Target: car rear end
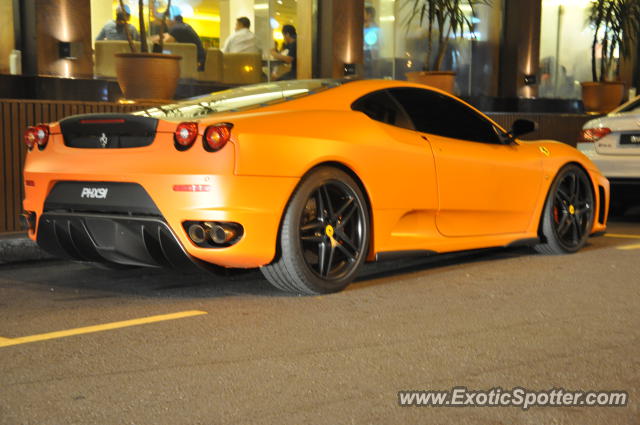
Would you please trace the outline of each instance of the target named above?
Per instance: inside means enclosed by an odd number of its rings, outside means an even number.
[[[612,201],[624,204],[640,200],[640,114],[634,113],[621,113],[598,118],[587,122],[584,126],[577,147],[598,166],[601,171],[610,181],[612,190]]]
[[[296,182],[292,180],[234,176],[235,152],[231,124],[224,122],[176,122],[145,116],[119,114],[70,116],[58,123],[30,128],[25,134],[25,142],[29,148],[24,171],[25,190],[24,217],[30,236],[44,249],[58,256],[85,261],[142,266],[188,267],[194,263],[204,262],[229,267],[254,267],[269,262],[273,256],[279,216],[277,208],[268,208],[268,194],[277,191],[288,195]]]

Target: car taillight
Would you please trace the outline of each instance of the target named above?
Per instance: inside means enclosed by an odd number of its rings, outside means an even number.
[[[233,125],[229,123],[220,123],[208,127],[205,131],[203,137],[204,145],[205,149],[211,152],[217,151],[223,148],[227,143],[230,139],[231,135],[231,130]]]
[[[25,144],[30,151],[36,144],[41,150],[45,148],[48,142],[50,131],[49,126],[44,124],[40,124],[40,125],[28,127],[24,134],[23,140]]]
[[[193,122],[183,122],[178,125],[175,131],[174,136],[174,140],[176,144],[176,148],[180,150],[185,150],[191,147],[196,139],[198,132],[198,127],[197,123]]]
[[[579,142],[584,143],[593,143],[599,140],[607,135],[611,133],[611,129],[607,128],[592,128],[588,129],[582,130],[581,136]]]

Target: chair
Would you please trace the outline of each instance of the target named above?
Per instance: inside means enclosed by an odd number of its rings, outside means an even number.
[[[198,80],[203,81],[214,81],[221,82],[223,79],[223,54],[221,50],[212,48],[206,49],[206,54],[205,67],[204,71],[198,73]]]
[[[164,43],[163,49],[163,53],[167,53],[183,57],[180,63],[180,78],[192,79],[196,79],[198,75],[197,49],[195,44],[189,43]]]
[[[262,78],[262,59],[260,53],[229,53],[223,55],[223,82],[227,84],[251,84],[261,82]]]
[[[105,77],[116,78],[115,55],[117,53],[123,53],[132,52],[127,41],[113,40],[103,40],[101,41],[95,41],[94,75],[97,77]],[[140,42],[134,41],[137,52],[140,48]]]

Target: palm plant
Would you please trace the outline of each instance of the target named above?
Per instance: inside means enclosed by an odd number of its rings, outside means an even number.
[[[595,0],[590,9],[588,21],[594,29],[594,35],[591,50],[592,77],[594,82],[603,82],[609,79],[619,77],[620,69],[620,61],[615,58],[617,52],[621,58],[628,58],[640,32],[640,0]],[[599,72],[596,57],[598,43],[601,45],[601,58]]]
[[[426,28],[426,35],[427,47],[425,65],[425,70],[439,71],[442,65],[449,42],[453,38],[461,38],[466,30],[473,34],[474,30],[472,21],[464,11],[464,5],[470,8],[472,17],[476,17],[476,7],[480,5],[491,6],[491,0],[406,0],[405,6],[409,5],[410,9],[406,23],[407,31],[413,22],[417,22],[421,27]],[[434,50],[434,40],[437,44],[435,59],[431,62],[432,54]]]

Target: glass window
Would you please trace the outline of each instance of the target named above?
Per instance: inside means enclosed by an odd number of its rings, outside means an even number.
[[[542,4],[540,51],[540,73],[539,96],[545,98],[554,98],[577,99],[581,97],[580,81],[591,81],[591,48],[594,32],[587,22],[591,0],[574,0],[570,1],[544,0]]]
[[[377,121],[396,126],[413,130],[413,124],[407,115],[394,98],[390,96],[386,90],[382,90],[367,95],[355,101],[352,106],[352,110],[363,112],[372,119]]]
[[[427,59],[428,44],[426,38],[427,29],[418,24],[419,18],[410,19],[414,4],[414,0],[366,0],[364,16],[364,78],[378,78],[406,80],[406,73],[412,71],[423,71],[435,58],[435,52]],[[441,69],[456,72],[456,94],[461,95],[485,95],[492,96],[497,95],[499,50],[502,33],[502,1],[494,0],[492,6],[482,5],[475,6],[476,16],[472,15],[471,9],[466,2],[460,2],[462,10],[473,27],[472,31],[466,29],[460,39],[450,39],[444,58]],[[438,34],[436,30],[433,35],[437,39]]]
[[[312,23],[314,14],[317,9],[317,0],[172,0],[170,18],[181,15],[184,23],[192,29],[201,41],[202,47],[199,51],[200,72],[204,66],[205,73],[197,77],[203,81],[220,81],[231,84],[240,84],[242,79],[236,77],[250,72],[249,83],[280,79],[311,78],[313,44],[315,40]],[[123,22],[116,23],[115,19],[120,5],[120,0],[91,0],[91,10],[92,40],[126,40]],[[160,31],[162,17],[169,0],[144,0],[143,15],[148,34],[157,37]],[[111,60],[111,50],[121,49],[116,42],[100,46],[96,57],[98,76],[115,77]],[[123,0],[129,12],[129,24],[139,32],[139,9],[137,0]],[[294,58],[293,65],[272,53],[273,49],[285,56]],[[237,18],[248,18],[249,29],[242,28],[247,21],[243,19],[238,27]],[[205,56],[210,53],[211,66],[208,70]],[[299,34],[299,43],[295,37],[287,38],[288,34]],[[231,53],[247,53],[252,55],[241,55],[225,56]],[[221,70],[227,70],[226,78]],[[220,53],[211,50],[226,50]],[[108,56],[101,53],[107,52]]]
[[[477,142],[496,144],[500,145],[501,141],[493,124],[475,111],[462,103],[448,96],[429,90],[406,88],[399,88],[389,90],[407,112],[413,121],[416,130],[423,132],[445,137]]]
[[[219,112],[230,111],[246,110],[263,106],[267,106],[310,95],[341,85],[342,81],[328,79],[324,80],[298,80],[266,83],[239,87],[222,91],[172,104],[150,108],[133,114],[158,118],[195,119]]]

